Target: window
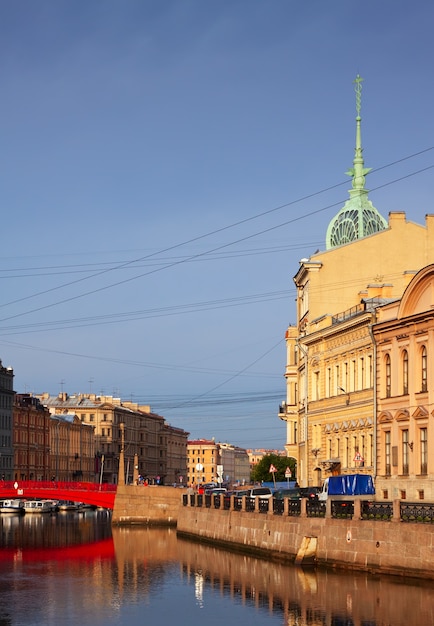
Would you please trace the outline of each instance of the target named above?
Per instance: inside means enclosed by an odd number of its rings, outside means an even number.
[[[327,369],[327,397],[329,397],[333,394],[331,392],[332,386],[332,372],[330,367],[328,368]]]
[[[427,428],[425,427],[420,429],[420,474],[427,474],[428,447],[427,436]]]
[[[386,353],[385,360],[385,385],[386,397],[389,398],[391,397],[391,364],[390,355]]]
[[[404,395],[408,395],[408,354],[407,350],[403,350],[402,361],[402,391]]]
[[[426,393],[427,389],[427,351],[425,346],[423,346],[421,352],[421,391]]]
[[[402,432],[402,475],[408,475],[409,471],[409,434],[407,429],[403,429]]]
[[[384,435],[385,447],[385,472],[386,476],[390,476],[391,474],[391,431],[385,431]]]
[[[316,372],[314,372],[314,400],[319,400],[319,380],[320,372],[318,371]]]

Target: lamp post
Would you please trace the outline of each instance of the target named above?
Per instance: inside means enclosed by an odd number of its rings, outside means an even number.
[[[138,484],[138,478],[139,474],[138,469],[139,469],[138,462],[138,457],[137,452],[134,456],[134,460],[133,479],[133,484],[136,485]]]
[[[121,439],[121,447],[119,459],[118,483],[120,485],[125,485],[125,474],[124,451],[124,431],[125,427],[124,423],[120,423]]]

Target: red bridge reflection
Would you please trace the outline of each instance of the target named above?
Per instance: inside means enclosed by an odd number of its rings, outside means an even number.
[[[31,499],[40,499],[71,500],[75,502],[81,502],[106,508],[113,509],[117,488],[117,484],[102,484],[83,482],[38,481],[37,481],[0,481],[0,499],[10,498]]]
[[[0,549],[0,561],[19,561],[23,562],[27,561],[40,563],[45,561],[54,560],[58,560],[63,561],[67,560],[92,561],[97,559],[104,560],[113,560],[115,556],[113,537],[99,541],[78,545],[74,545],[61,547],[25,548],[9,547]]]

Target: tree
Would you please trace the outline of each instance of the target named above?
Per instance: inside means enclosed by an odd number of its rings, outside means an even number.
[[[263,457],[252,470],[252,480],[256,482],[266,482],[273,481],[273,473],[270,473],[270,468],[273,464],[277,471],[274,474],[274,481],[286,481],[285,472],[288,467],[291,469],[291,480],[297,480],[296,473],[296,462],[294,458],[289,457],[285,457],[270,453]]]

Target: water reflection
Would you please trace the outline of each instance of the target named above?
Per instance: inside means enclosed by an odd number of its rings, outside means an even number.
[[[271,614],[281,614],[287,626],[384,626],[407,626],[411,624],[434,624],[434,587],[432,583],[412,582],[393,577],[372,576],[359,573],[339,573],[321,570],[307,570],[232,553],[198,543],[193,543],[176,537],[175,532],[112,529],[119,572],[128,564],[134,571],[139,563],[146,561],[149,565],[155,561],[178,562],[180,566],[180,575],[194,586],[196,600],[200,606],[204,606],[204,591],[209,589],[237,603],[253,606],[257,609],[264,609]]]
[[[398,579],[300,569],[227,552],[210,546],[179,539],[174,529],[111,528],[110,518],[94,512],[83,515],[0,517],[0,624],[7,624],[118,624],[169,623],[208,624],[226,622],[237,626],[274,623],[292,626],[405,626],[411,624],[434,625],[434,585],[421,583],[415,584]]]

